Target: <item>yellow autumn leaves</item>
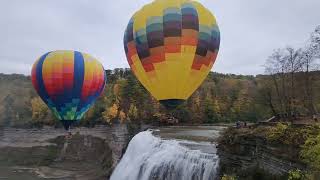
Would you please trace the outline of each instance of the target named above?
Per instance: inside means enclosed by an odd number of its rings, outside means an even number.
[[[121,99],[121,90],[124,83],[120,80],[118,83],[113,86],[113,93],[115,101],[112,103],[106,103],[105,111],[102,114],[103,119],[108,123],[111,124],[115,121],[119,120],[121,124],[125,122],[137,119],[138,115],[138,111],[137,107],[133,104],[130,104],[130,107],[126,114],[122,108],[121,110],[120,103],[123,99]],[[108,99],[105,100],[108,101]]]
[[[131,103],[130,108],[127,115],[124,111],[119,109],[119,105],[116,103],[114,103],[111,107],[107,107],[105,111],[102,114],[104,120],[110,124],[112,124],[114,120],[120,120],[121,123],[135,119],[138,117],[138,110],[136,106],[132,104]]]
[[[45,118],[45,116],[46,116],[48,112],[48,108],[45,104],[41,99],[40,97],[36,97],[32,99],[31,100],[32,117],[33,120],[39,120]]]

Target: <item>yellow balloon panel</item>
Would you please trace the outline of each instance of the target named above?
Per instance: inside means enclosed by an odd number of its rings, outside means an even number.
[[[220,33],[215,18],[210,11],[198,2],[189,0],[180,0],[176,1],[168,0],[157,0],[145,6],[133,15],[127,27],[124,38],[124,45],[127,58],[132,70],[138,79],[157,100],[178,99],[185,100],[199,87],[208,74],[213,65],[218,53],[220,42]]]

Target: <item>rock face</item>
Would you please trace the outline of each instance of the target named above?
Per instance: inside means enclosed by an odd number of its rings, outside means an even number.
[[[17,169],[31,168],[35,174],[43,178],[55,178],[78,179],[105,179],[111,171],[112,164],[111,156],[111,150],[103,140],[95,137],[90,136],[74,135],[71,139],[67,140],[61,136],[52,140],[52,145],[46,146],[24,147],[7,147],[1,148],[0,160],[3,165],[10,166]]]
[[[48,128],[42,129],[17,129],[9,128],[0,130],[0,177],[9,177],[14,178],[17,174],[9,172],[15,171],[22,172],[21,177],[26,176],[23,171],[33,174],[30,179],[42,178],[75,179],[95,180],[98,179],[108,179],[121,157],[129,141],[129,136],[126,125],[115,125],[113,128],[103,126],[90,129],[88,128],[81,128],[73,129],[73,136],[69,139],[65,139],[65,131],[61,129]]]
[[[270,143],[264,138],[253,133],[249,133],[241,132],[241,130],[231,129],[227,130],[219,141],[218,152],[220,159],[220,164],[221,174],[236,174],[241,179],[286,179],[287,174],[291,170],[299,169],[303,170],[306,168],[305,164],[299,161],[299,148],[282,144]]]
[[[115,127],[110,129],[110,136],[108,136],[108,142],[109,146],[112,150],[112,169],[114,169],[119,162],[122,156],[123,155],[128,144],[130,139],[130,136],[126,125],[115,125]]]

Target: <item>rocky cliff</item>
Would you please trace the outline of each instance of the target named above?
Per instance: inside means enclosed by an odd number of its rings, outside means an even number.
[[[300,159],[299,155],[300,147],[292,144],[290,145],[279,142],[272,142],[268,141],[264,134],[266,132],[257,132],[257,130],[247,129],[241,129],[229,128],[219,140],[218,152],[220,159],[220,166],[221,174],[232,174],[238,176],[239,178],[248,180],[253,179],[287,179],[288,171],[298,169],[303,170],[307,167]]]
[[[0,135],[0,177],[9,177],[13,178],[18,172],[22,173],[19,176],[28,172],[32,174],[32,179],[39,177],[43,178],[74,179],[85,179],[87,180],[106,179],[111,175],[112,171],[120,159],[129,141],[129,136],[126,125],[116,125],[112,127],[107,127],[103,126],[94,128],[81,128],[73,129],[73,135],[71,139],[66,139],[64,130],[51,128],[37,129],[14,129],[10,128],[2,129]],[[17,172],[11,174],[11,172]]]

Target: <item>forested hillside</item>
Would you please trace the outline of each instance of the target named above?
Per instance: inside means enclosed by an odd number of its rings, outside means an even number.
[[[84,125],[93,125],[97,123],[112,123],[120,121],[124,122],[129,121],[143,121],[147,123],[154,123],[170,114],[179,119],[180,123],[196,124],[203,123],[232,122],[239,120],[254,122],[268,118],[274,115],[270,101],[276,110],[280,110],[274,102],[276,98],[275,92],[269,91],[274,85],[268,84],[272,80],[272,76],[263,75],[253,76],[247,76],[227,74],[211,73],[199,89],[182,105],[172,112],[168,111],[153,98],[134,77],[129,69],[106,70],[108,81],[104,93],[86,115],[81,123]],[[22,75],[8,75],[0,74],[0,124],[8,126],[19,126],[43,124],[50,125],[55,125],[56,121],[46,106],[36,94],[32,87],[30,78]],[[301,115],[309,115],[307,107],[304,102],[301,85],[297,85],[295,89],[297,93],[297,109]],[[319,72],[312,72],[313,77],[318,80],[314,82],[314,91],[316,92],[320,90]],[[315,108],[320,108],[320,97],[315,92],[314,100]],[[303,75],[297,74],[298,79]],[[305,81],[296,81],[297,84]]]

